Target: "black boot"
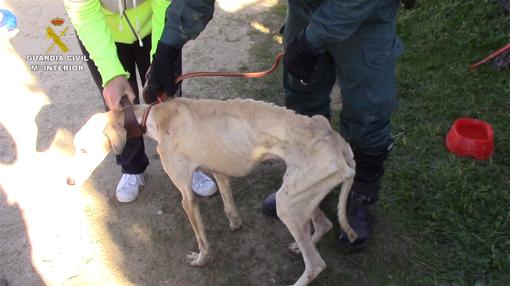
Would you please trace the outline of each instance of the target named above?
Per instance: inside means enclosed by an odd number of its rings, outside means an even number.
[[[342,232],[339,238],[339,244],[342,249],[347,252],[355,251],[365,247],[370,237],[372,225],[375,223],[375,206],[378,198],[378,194],[380,187],[380,180],[384,172],[383,163],[386,159],[390,149],[375,153],[364,152],[353,148],[354,156],[356,163],[356,173],[349,197],[347,208],[347,217],[351,226],[358,236],[356,240],[352,242],[349,241],[346,234]]]
[[[347,209],[347,216],[349,223],[357,235],[356,241],[351,242],[349,241],[347,235],[342,231],[339,238],[339,246],[346,252],[350,252],[358,250],[366,246],[371,233],[371,228],[375,221],[375,204],[377,200],[377,194],[379,187],[379,180],[370,184],[362,183],[358,181],[354,181],[350,194]]]
[[[276,193],[272,193],[264,199],[262,206],[261,211],[265,214],[272,217],[277,218],[276,203],[276,199],[275,197]]]

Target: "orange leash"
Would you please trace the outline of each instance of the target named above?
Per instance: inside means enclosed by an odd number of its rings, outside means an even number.
[[[281,53],[276,56],[274,63],[270,69],[258,72],[193,72],[182,75],[176,78],[175,82],[176,84],[181,82],[185,79],[196,77],[209,77],[213,76],[230,77],[253,78],[258,78],[266,76],[274,72],[280,63],[284,55],[285,54]],[[157,98],[157,101],[149,105],[145,112],[144,112],[140,126],[144,134],[146,133],[146,122],[150,111],[153,106],[168,99],[168,96],[164,92],[160,92]]]
[[[501,48],[488,56],[484,59],[474,64],[469,65],[469,69],[473,71],[480,67],[482,65],[493,59],[502,54],[510,50],[510,44],[507,44],[507,45]]]
[[[259,72],[250,72],[246,73],[238,72],[194,72],[185,74],[177,77],[175,82],[178,83],[186,79],[194,77],[208,77],[215,76],[230,77],[253,78],[258,78],[263,77],[273,72],[278,66],[282,59],[285,54],[281,53],[276,56],[276,57],[272,67],[267,70]]]

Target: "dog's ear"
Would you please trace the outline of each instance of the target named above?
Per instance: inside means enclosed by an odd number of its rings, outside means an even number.
[[[107,137],[109,141],[111,147],[114,153],[118,155],[122,153],[123,150],[126,143],[126,131],[124,127],[116,121],[110,120],[107,125],[104,131],[104,133]]]

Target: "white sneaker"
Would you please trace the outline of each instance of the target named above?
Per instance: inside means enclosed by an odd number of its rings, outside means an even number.
[[[200,196],[210,196],[216,193],[217,191],[217,187],[215,182],[209,177],[204,173],[200,171],[197,171],[193,173],[192,180],[192,189],[194,193]]]
[[[144,179],[143,174],[123,174],[118,184],[116,191],[116,197],[119,202],[123,202],[125,203],[134,201],[137,197],[141,188],[145,183]]]

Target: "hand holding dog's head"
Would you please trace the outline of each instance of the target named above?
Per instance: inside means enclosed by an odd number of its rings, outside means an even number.
[[[99,113],[92,116],[76,134],[73,141],[75,151],[72,169],[72,174],[68,179],[68,184],[73,185],[77,183],[80,184],[88,178],[91,174],[104,159],[109,152],[113,150],[115,154],[120,154],[125,146],[126,140],[126,132],[123,126],[120,122],[123,122],[123,116],[118,116],[122,113],[112,111],[105,113]]]

